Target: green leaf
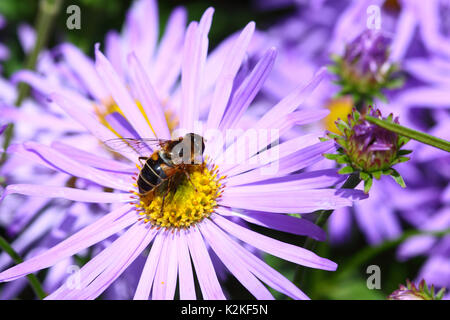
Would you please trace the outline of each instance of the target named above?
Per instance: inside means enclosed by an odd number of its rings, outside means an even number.
[[[372,177],[368,177],[370,178],[366,180],[364,180],[364,193],[368,194],[372,186],[373,182],[373,181]]]
[[[347,141],[343,138],[337,138],[336,137],[335,142],[344,148],[347,148]]]
[[[366,180],[370,178],[370,175],[365,172],[361,171],[360,171],[359,175],[362,180]]]
[[[340,155],[336,160],[337,163],[340,164],[350,164],[350,160],[347,155]]]
[[[372,176],[376,178],[375,179],[379,180],[382,174],[382,171],[378,171],[371,173],[374,175]]]
[[[353,117],[355,122],[358,122],[360,118],[360,113],[356,110],[354,109],[353,113]]]
[[[399,164],[400,163],[405,162],[411,159],[409,158],[411,157],[399,157],[397,159]]]
[[[333,139],[337,139],[341,138],[341,136],[331,132],[330,132],[326,134],[328,135],[327,136]]]
[[[435,299],[438,300],[442,300],[444,294],[446,290],[446,288],[441,288],[439,292],[436,294]]]
[[[350,128],[348,124],[341,119],[338,119],[335,123],[336,127],[343,133],[344,133],[346,129],[350,130]]]
[[[342,168],[337,172],[340,174],[349,174],[354,172],[354,170],[351,166],[347,166]]]
[[[394,78],[389,81],[385,84],[385,88],[390,89],[394,89],[402,87],[404,83],[404,78],[400,77],[396,78]]]
[[[375,93],[375,96],[381,100],[382,102],[387,103],[387,99],[385,95],[383,94],[384,93],[379,92]]]
[[[327,67],[328,71],[334,74],[337,74],[339,71],[338,67],[335,65],[328,65]]]
[[[399,150],[397,154],[400,156],[406,155],[411,153],[414,151],[410,150]]]
[[[392,169],[391,170],[391,174],[390,176],[403,188],[407,187],[403,179],[399,173],[396,170]]]
[[[342,155],[338,154],[323,154],[323,156],[327,159],[331,160],[335,160],[340,156]]]

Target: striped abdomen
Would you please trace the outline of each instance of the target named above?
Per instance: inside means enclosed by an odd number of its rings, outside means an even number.
[[[153,189],[160,184],[163,180],[167,178],[167,176],[162,168],[166,164],[160,156],[155,161],[151,157],[146,160],[145,164],[139,174],[137,181],[138,188],[140,193],[143,194]]]

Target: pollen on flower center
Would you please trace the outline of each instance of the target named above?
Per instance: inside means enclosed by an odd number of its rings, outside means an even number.
[[[187,228],[197,223],[210,216],[217,205],[217,200],[220,196],[223,188],[221,181],[224,177],[219,177],[217,167],[210,169],[206,163],[200,165],[192,166],[188,169],[190,180],[183,172],[172,180],[177,180],[175,186],[168,189],[167,185],[145,195],[141,195],[134,193],[140,197],[136,203],[140,215],[143,216],[144,221],[158,227],[171,228]]]

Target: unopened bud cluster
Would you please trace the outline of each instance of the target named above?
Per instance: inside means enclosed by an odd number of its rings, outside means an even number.
[[[373,103],[372,98],[377,97],[383,99],[382,89],[390,89],[402,86],[403,80],[395,74],[399,68],[389,61],[389,48],[390,40],[380,30],[366,30],[350,43],[346,47],[343,56],[333,55],[332,58],[335,64],[329,67],[330,71],[337,75],[338,78],[336,82],[341,88],[340,95],[352,95],[355,101],[368,101]]]
[[[407,285],[400,285],[398,290],[394,291],[388,298],[390,300],[441,300],[445,292],[445,288],[443,288],[436,294],[433,284],[430,289],[426,284],[425,279],[420,282],[418,287],[413,283],[407,280]]]
[[[409,160],[405,155],[412,151],[400,149],[410,140],[369,122],[355,109],[348,115],[347,123],[341,119],[336,120],[336,126],[341,134],[328,133],[328,138],[334,139],[339,146],[337,154],[325,154],[326,158],[333,160],[340,164],[347,164],[338,172],[342,174],[347,174],[355,172],[359,172],[360,177],[365,183],[364,189],[366,193],[370,190],[374,176],[377,180],[383,175],[391,175],[402,187],[406,187],[400,174],[391,166]],[[369,115],[383,119],[380,111],[369,107],[367,112]],[[393,120],[392,114],[384,120],[392,122],[398,123],[398,119]]]

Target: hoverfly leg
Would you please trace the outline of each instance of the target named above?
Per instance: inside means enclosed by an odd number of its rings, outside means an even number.
[[[162,215],[164,211],[164,205],[165,199],[168,193],[167,191],[166,194],[165,193],[162,199],[161,209],[160,214]]]
[[[171,189],[171,184],[172,180],[170,179],[168,179],[168,185],[167,190],[163,196],[162,201],[161,210],[160,214],[163,214],[164,208],[164,204],[166,196],[168,195]]]
[[[192,185],[194,188],[195,192],[199,192],[198,191],[196,187],[192,181],[190,177],[190,175],[188,171],[187,170],[183,170],[183,171],[185,174],[188,180]]]

